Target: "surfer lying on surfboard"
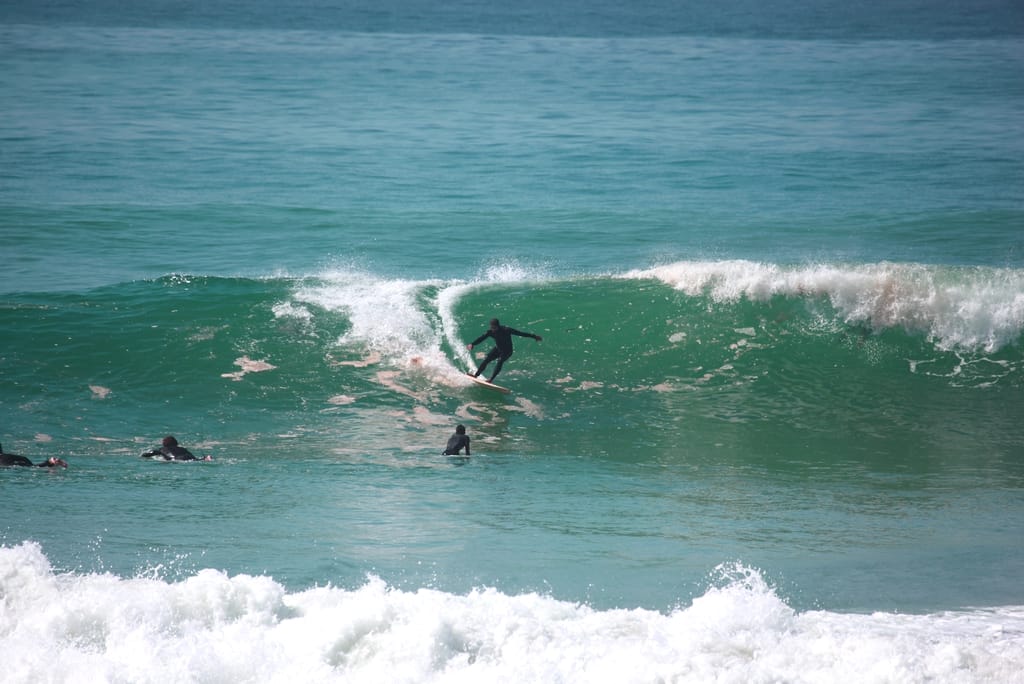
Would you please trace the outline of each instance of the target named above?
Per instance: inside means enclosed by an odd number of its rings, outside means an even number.
[[[487,354],[472,377],[479,377],[483,371],[495,358],[498,362],[488,381],[493,383],[495,378],[500,372],[504,363],[513,353],[512,335],[534,338],[538,342],[542,341],[542,337],[531,333],[518,331],[510,327],[501,325],[497,318],[493,318],[487,331],[467,346],[467,350],[472,350],[476,344],[480,343],[488,337],[493,338],[496,346]]]
[[[23,456],[4,452],[1,444],[0,446],[0,466],[46,467],[47,468],[62,467],[66,469],[69,465],[60,458],[52,457],[47,458],[45,461],[35,464],[30,460]]]
[[[213,459],[208,455],[202,458],[198,458],[185,448],[179,445],[175,437],[169,435],[163,438],[161,447],[141,454],[142,458],[153,458],[158,457],[168,461],[172,460],[179,461],[196,461],[201,460],[208,461]]]

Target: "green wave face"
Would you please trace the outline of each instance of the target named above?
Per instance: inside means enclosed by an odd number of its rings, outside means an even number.
[[[518,273],[491,274],[469,281],[405,281],[356,272],[325,273],[314,277],[257,279],[172,276],[72,294],[14,296],[0,306],[0,320],[19,335],[9,337],[1,360],[5,381],[1,395],[11,432],[55,434],[127,444],[173,430],[242,444],[258,453],[263,442],[281,435],[304,435],[303,450],[431,448],[454,422],[466,422],[490,450],[713,464],[722,459],[816,462],[823,459],[926,462],[940,454],[986,454],[999,459],[1022,443],[1016,416],[1024,415],[1019,273],[893,266],[786,269],[746,263],[681,264],[640,273],[559,278]],[[514,391],[507,398],[471,386],[461,375],[476,362],[465,348],[494,318],[545,340],[520,339],[499,380]]]

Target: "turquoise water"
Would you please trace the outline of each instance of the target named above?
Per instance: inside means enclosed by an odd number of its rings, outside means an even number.
[[[6,276],[0,289],[0,440],[5,451],[67,460],[68,470],[0,468],[0,489],[9,511],[0,525],[0,659],[9,664],[3,681],[937,681],[1016,681],[1024,663],[1024,547],[1024,135],[1024,16],[1010,2],[955,8],[894,3],[865,14],[843,4],[706,7],[447,4],[439,8],[409,2],[340,8],[145,4],[126,6],[35,4],[1,9],[0,240]],[[477,361],[465,348],[494,317],[545,339],[522,339],[498,380],[513,391],[503,396],[472,385],[462,374]],[[138,458],[168,433],[212,463],[162,463]],[[472,457],[439,456],[456,422],[468,426]]]

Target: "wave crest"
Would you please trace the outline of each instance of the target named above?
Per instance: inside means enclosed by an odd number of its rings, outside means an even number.
[[[764,301],[777,296],[827,299],[847,324],[867,326],[876,332],[892,328],[902,328],[909,332],[923,334],[941,350],[981,350],[992,352],[1019,341],[1024,330],[1024,270],[977,267],[945,267],[916,264],[879,263],[853,266],[819,265],[790,267],[747,261],[678,262],[627,273],[620,277],[658,280],[691,296],[707,296],[719,304],[744,299]]]

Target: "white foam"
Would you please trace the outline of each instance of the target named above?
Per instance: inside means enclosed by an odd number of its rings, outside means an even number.
[[[234,365],[239,366],[241,370],[229,373],[223,373],[220,377],[232,379],[239,382],[246,374],[264,372],[276,369],[276,366],[264,360],[257,360],[251,359],[247,356],[243,356],[238,358],[234,361]]]
[[[494,265],[483,270],[472,281],[410,280],[386,278],[353,268],[333,271],[301,285],[293,295],[295,301],[278,304],[274,310],[279,315],[296,311],[309,312],[307,305],[344,313],[351,326],[339,340],[340,345],[359,349],[391,365],[427,373],[433,380],[454,384],[464,382],[464,371],[474,365],[455,320],[454,309],[460,299],[474,289],[502,284],[533,281],[544,277],[540,271],[513,262]],[[452,363],[443,349],[446,343],[458,360],[459,367]],[[423,301],[431,290],[435,302]],[[424,304],[435,304],[434,310]]]
[[[457,284],[449,287],[440,292],[438,298],[438,307],[442,325],[442,332],[450,347],[461,361],[463,368],[467,370],[475,367],[471,354],[466,347],[466,343],[460,336],[460,331],[454,316],[454,307],[464,294],[477,286],[469,284]]]
[[[511,261],[497,262],[489,265],[481,270],[474,279],[477,283],[502,284],[536,282],[548,279],[550,275],[549,271],[543,267],[525,265],[515,259]]]
[[[302,322],[307,323],[312,320],[312,314],[305,306],[297,306],[291,302],[283,302],[275,305],[272,310],[276,318],[284,319],[286,318],[295,319]]]
[[[399,279],[389,279],[358,271],[342,271],[325,275],[312,284],[304,284],[293,296],[299,302],[310,304],[331,311],[345,312],[351,326],[338,342],[342,345],[363,348],[393,364],[437,369],[447,365],[440,352],[440,337],[426,314],[418,304],[418,298],[426,287],[440,285],[440,281],[414,281]]]
[[[102,400],[107,398],[111,393],[111,389],[109,388],[98,385],[89,385],[89,388],[92,393],[93,400],[94,399]]]
[[[483,287],[521,283],[536,283],[547,279],[551,276],[543,269],[525,266],[516,261],[494,264],[484,269],[470,282],[451,284],[438,294],[438,308],[442,323],[442,330],[446,340],[457,356],[465,369],[475,368],[476,362],[466,348],[466,341],[460,337],[460,331],[454,319],[454,306],[467,293]],[[481,331],[474,331],[470,334],[475,338]]]
[[[928,615],[854,614],[794,610],[776,595],[757,571],[737,564],[723,567],[709,590],[687,606],[668,612],[639,609],[600,610],[531,593],[513,596],[488,588],[457,595],[429,589],[402,592],[373,577],[354,590],[325,586],[291,593],[269,578],[202,570],[184,581],[168,582],[152,577],[122,578],[109,574],[55,574],[37,543],[0,548],[0,660],[6,682],[68,681],[192,682],[197,681],[409,682],[835,682],[1014,682],[1024,670],[1024,606]]]
[[[941,349],[980,349],[991,352],[1018,341],[1024,331],[1024,269],[1006,269],[928,266],[917,264],[882,263],[853,266],[821,265],[786,267],[756,262],[734,260],[711,262],[680,262],[648,269],[630,271],[619,277],[657,279],[691,296],[707,295],[717,302],[734,302],[744,298],[755,301],[764,301],[774,296],[826,297],[848,324],[866,325],[877,331],[897,327],[924,334]]]

